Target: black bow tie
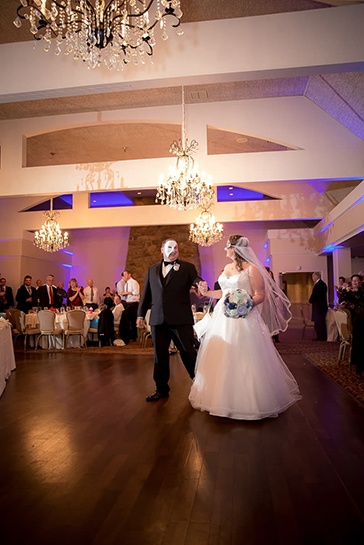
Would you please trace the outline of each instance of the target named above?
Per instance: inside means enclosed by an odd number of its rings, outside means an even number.
[[[172,267],[175,263],[175,261],[166,261],[164,260],[163,262],[165,266],[172,265]]]

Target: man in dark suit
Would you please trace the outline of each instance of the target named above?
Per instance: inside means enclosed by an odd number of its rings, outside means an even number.
[[[317,272],[313,272],[312,277],[314,285],[309,301],[312,306],[312,322],[313,320],[316,334],[315,340],[326,341],[327,339],[326,320],[326,316],[328,308],[327,297],[327,285],[321,278],[321,273]]]
[[[12,288],[6,285],[6,278],[1,278],[0,281],[0,312],[4,312],[8,309],[13,307],[14,305],[14,300]]]
[[[45,284],[39,287],[36,293],[36,297],[39,301],[39,305],[42,309],[47,308],[59,308],[59,301],[57,293],[57,288],[53,285],[54,281],[54,275],[48,275]]]
[[[16,294],[17,308],[27,314],[32,308],[34,304],[34,300],[36,292],[35,288],[31,286],[32,278],[29,274],[24,277],[23,285],[19,287]]]
[[[156,384],[156,391],[145,399],[148,401],[157,401],[162,398],[168,398],[170,389],[168,383],[170,374],[169,361],[169,347],[172,340],[179,351],[182,360],[191,379],[193,379],[197,352],[196,353],[193,325],[194,321],[191,309],[190,298],[190,289],[197,276],[197,272],[194,264],[178,260],[179,253],[177,241],[170,239],[163,242],[161,250],[163,255],[163,261],[152,265],[148,270],[140,303],[138,309],[137,327],[144,328],[144,319],[148,309],[151,309],[149,323],[151,327],[152,338],[154,347],[154,369],[153,378]]]

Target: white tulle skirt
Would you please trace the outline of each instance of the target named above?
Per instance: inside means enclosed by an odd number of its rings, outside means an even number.
[[[277,416],[301,398],[297,383],[276,349],[266,326],[261,317],[258,309],[254,308],[246,318],[228,318],[224,315],[222,302],[220,299],[214,310],[211,326],[202,341],[199,351],[196,366],[196,374],[189,397],[192,406],[196,409],[208,412],[212,415],[236,419],[253,420]]]

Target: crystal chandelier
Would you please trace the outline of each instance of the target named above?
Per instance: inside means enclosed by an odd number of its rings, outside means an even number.
[[[185,135],[185,111],[184,88],[182,86],[182,138],[178,141],[174,140],[170,146],[169,152],[177,156],[176,166],[170,168],[169,176],[166,181],[161,177],[157,191],[155,202],[175,208],[179,210],[190,210],[198,208],[204,201],[209,200],[214,196],[214,191],[212,187],[211,178],[203,172],[199,174],[198,166],[194,161],[192,155],[198,147],[197,141],[193,140],[189,143]]]
[[[41,229],[35,232],[34,241],[34,245],[47,252],[56,252],[68,246],[68,234],[66,231],[63,235],[58,222],[56,219],[60,214],[52,210],[52,199],[51,204],[50,211],[44,212],[46,220]]]
[[[215,222],[215,218],[209,209],[204,209],[199,216],[195,219],[195,224],[191,224],[190,228],[189,239],[194,242],[201,246],[210,246],[221,240],[223,235],[223,224]]]
[[[55,37],[55,55],[62,53],[61,44],[64,44],[64,54],[73,56],[75,60],[82,59],[90,69],[99,66],[103,63],[110,69],[121,69],[130,62],[136,64],[145,63],[146,56],[152,57],[155,44],[155,29],[159,27],[163,41],[168,39],[167,18],[173,28],[178,28],[182,14],[180,7],[180,0],[20,0],[14,25],[19,28],[22,24],[22,20],[29,20],[30,30],[36,40],[44,40],[44,51],[50,51],[51,39]]]

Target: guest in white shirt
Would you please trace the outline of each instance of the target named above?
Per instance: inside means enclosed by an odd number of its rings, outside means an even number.
[[[123,304],[121,303],[121,299],[119,295],[116,294],[114,297],[114,302],[115,306],[112,310],[114,317],[114,329],[118,329],[120,324],[121,317],[124,310],[125,310]]]
[[[84,289],[84,305],[89,306],[90,306],[95,309],[98,308],[100,299],[99,296],[99,292],[98,288],[94,285],[93,280],[94,279],[90,278],[87,281],[87,285]]]
[[[128,270],[124,270],[122,277],[125,282],[124,290],[121,294],[121,296],[126,298],[124,305],[128,314],[131,326],[131,340],[137,340],[137,329],[136,324],[137,316],[137,312],[140,299],[140,286],[138,282],[133,278],[131,272]]]
[[[126,300],[126,296],[122,295],[123,294],[125,290],[125,286],[126,282],[123,277],[124,273],[125,272],[121,273],[121,279],[116,283],[115,284],[116,292],[120,297],[122,301],[124,301]]]

